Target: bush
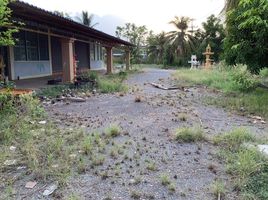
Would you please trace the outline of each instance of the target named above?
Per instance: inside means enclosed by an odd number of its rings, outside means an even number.
[[[80,79],[81,77],[81,80],[86,81],[96,81],[96,83],[99,79],[98,73],[95,71],[89,71],[85,73],[84,73],[79,76]]]
[[[234,68],[233,72],[231,75],[235,85],[238,89],[242,91],[247,92],[251,91],[255,89],[258,83],[257,79],[247,70],[247,66],[245,65],[236,65]]]

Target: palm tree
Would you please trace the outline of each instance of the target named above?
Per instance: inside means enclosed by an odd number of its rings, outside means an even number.
[[[185,55],[190,52],[194,49],[194,36],[191,35],[193,34],[189,32],[188,27],[189,29],[190,18],[188,17],[177,17],[176,15],[175,19],[170,22],[169,23],[174,25],[176,29],[175,31],[170,31],[167,35],[168,40],[170,43],[175,49],[177,57],[181,57],[181,56]]]
[[[148,51],[148,56],[149,56],[153,57],[156,62],[158,64],[163,62],[163,58],[165,49],[165,46],[167,41],[166,34],[165,32],[161,32],[161,33],[155,36],[155,35],[152,36],[148,38],[148,44],[149,42]]]
[[[86,26],[91,27],[89,28],[94,28],[95,26],[99,24],[100,23],[97,23],[93,24],[93,20],[94,16],[93,14],[88,15],[90,14],[86,11],[82,11],[81,17],[82,18],[78,17],[77,18],[78,21]]]

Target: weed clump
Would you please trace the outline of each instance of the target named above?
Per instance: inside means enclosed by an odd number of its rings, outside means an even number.
[[[175,133],[175,140],[179,141],[180,142],[184,142],[188,143],[200,141],[204,140],[205,138],[203,131],[200,127],[195,127],[193,128],[178,128]]]
[[[256,142],[256,138],[247,131],[247,130],[239,128],[219,136],[216,136],[214,139],[215,144],[219,144],[224,149],[220,151],[222,156],[226,163],[227,172],[235,177],[236,177],[234,181],[236,189],[240,192],[241,197],[244,199],[259,199],[263,200],[268,198],[268,161],[266,157],[253,145],[249,145],[244,143],[252,142]]]
[[[250,134],[248,130],[244,128],[237,128],[227,133],[220,135],[215,136],[213,139],[214,144],[219,144],[224,146],[230,149],[231,150],[236,150],[244,143],[249,142],[253,142],[255,141],[255,137],[251,134]]]
[[[119,136],[121,133],[121,129],[118,125],[114,124],[111,125],[107,128],[105,129],[105,133],[107,137],[113,138]]]
[[[214,181],[211,185],[211,188],[212,192],[215,196],[217,199],[220,195],[222,197],[224,196],[226,191],[225,192],[225,187],[224,183],[220,180],[218,180]]]
[[[166,186],[170,184],[171,182],[171,181],[168,175],[167,174],[164,174],[160,175],[160,180],[162,185]]]

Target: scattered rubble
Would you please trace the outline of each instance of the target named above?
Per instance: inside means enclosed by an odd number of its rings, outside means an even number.
[[[39,124],[44,125],[48,122],[44,120],[45,121],[39,121]]]
[[[37,182],[35,181],[30,181],[26,183],[25,188],[29,189],[33,189],[37,184]]]
[[[17,164],[17,160],[6,160],[4,163],[4,165],[9,166],[16,165]]]
[[[54,183],[50,185],[43,191],[45,192],[41,193],[44,195],[42,196],[48,196],[52,194],[58,187],[58,184],[56,183]]]

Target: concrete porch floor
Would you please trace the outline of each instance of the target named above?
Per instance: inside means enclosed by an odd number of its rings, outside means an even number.
[[[51,76],[36,78],[26,79],[16,80],[14,81],[17,89],[27,89],[36,90],[41,89],[47,87],[56,86],[54,85],[49,85],[47,84],[48,80],[61,79],[63,78],[59,75],[60,76]],[[106,73],[106,69],[100,69],[96,70],[91,70],[96,72],[103,75]],[[116,72],[116,70],[113,71]]]
[[[44,88],[49,86],[53,86],[47,84],[48,80],[52,80],[56,78],[55,77],[49,76],[47,77],[33,78],[29,79],[15,80],[14,83],[15,81],[16,88],[21,89],[29,89],[36,90]]]

